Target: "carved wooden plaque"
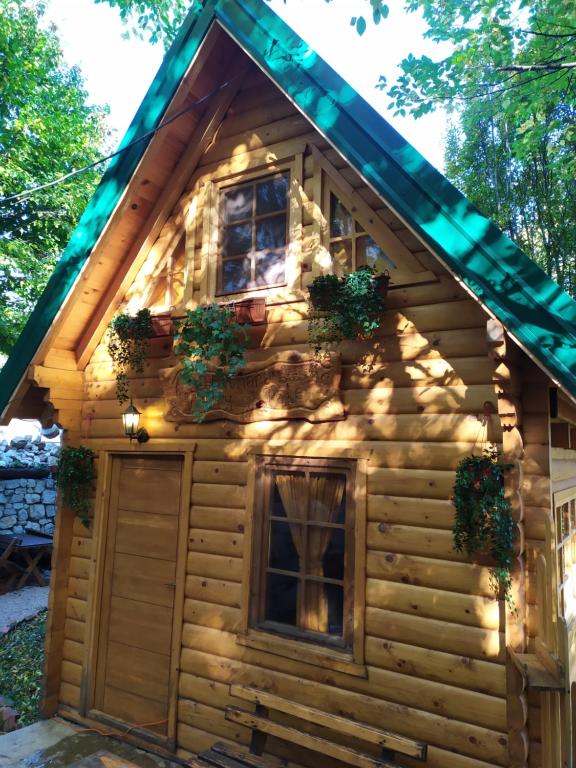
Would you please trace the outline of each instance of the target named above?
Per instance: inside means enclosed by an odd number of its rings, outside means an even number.
[[[340,357],[335,355],[321,359],[292,352],[281,352],[261,362],[249,363],[243,371],[226,385],[223,398],[215,409],[208,412],[205,421],[223,419],[243,423],[268,420],[293,419],[305,419],[312,422],[339,420],[345,417],[343,404],[340,395],[341,366]],[[164,395],[168,402],[166,420],[184,423],[193,421],[195,394],[193,389],[181,382],[179,375],[181,369],[179,365],[160,371]]]

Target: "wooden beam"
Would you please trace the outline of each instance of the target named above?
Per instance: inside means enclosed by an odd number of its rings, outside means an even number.
[[[237,698],[278,711],[291,716],[313,722],[320,726],[375,745],[405,754],[416,759],[426,760],[427,744],[345,718],[324,712],[317,709],[276,696],[261,690],[235,685],[230,685],[230,696]]]
[[[215,132],[242,83],[242,77],[238,76],[221,92],[202,119],[175,171],[142,228],[139,236],[131,248],[103,296],[88,326],[83,333],[77,348],[78,368],[84,369],[104,332],[105,328],[115,311],[123,294],[127,289],[160,232],[165,222],[184,190],[188,181],[200,158],[212,141]],[[230,72],[241,62],[238,56],[231,63]]]
[[[264,717],[258,716],[233,707],[228,707],[224,713],[227,720],[296,744],[304,748],[315,751],[358,768],[400,768],[397,764],[382,760],[341,745],[333,743],[327,740],[269,720]]]

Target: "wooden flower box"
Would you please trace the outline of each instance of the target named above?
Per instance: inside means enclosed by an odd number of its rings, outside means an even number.
[[[242,300],[235,302],[233,306],[237,321],[241,324],[258,325],[263,325],[266,321],[266,301],[264,297],[256,297]]]

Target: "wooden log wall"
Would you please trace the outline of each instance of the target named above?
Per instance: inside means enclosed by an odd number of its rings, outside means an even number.
[[[526,754],[523,691],[515,689],[511,700],[504,645],[512,629],[489,584],[489,569],[452,550],[452,490],[456,463],[481,445],[484,414],[492,412],[489,438],[501,442],[502,400],[520,387],[516,372],[489,354],[485,314],[411,233],[262,75],[254,74],[247,79],[200,164],[207,174],[219,164],[238,170],[250,164],[252,154],[264,148],[271,156],[308,136],[434,278],[431,283],[393,288],[376,341],[343,344],[343,398],[348,416],[341,422],[314,424],[302,421],[262,422],[242,425],[226,422],[176,425],[165,420],[158,370],[174,363],[169,356],[148,359],[143,373],[132,379],[133,394],[152,440],[195,441],[178,708],[177,744],[183,756],[207,747],[218,738],[247,744],[249,732],[223,718],[231,682],[261,687],[285,697],[428,742],[428,765],[432,768],[483,768],[512,765],[512,755]],[[288,456],[297,448],[322,456],[322,446],[373,451],[368,476],[365,637],[365,676],[358,676],[235,642],[240,627],[248,450],[265,444],[277,446]],[[81,703],[87,599],[90,590],[91,534],[76,521],[71,532],[63,634],[60,703],[77,711]],[[83,443],[99,450],[122,438],[121,409],[114,397],[113,372],[102,341],[85,370],[80,432]],[[305,301],[276,302],[268,308],[268,321],[258,345],[249,351],[250,359],[262,359],[282,349],[308,351]],[[524,444],[525,536],[538,540],[549,483],[541,467],[543,444],[536,413]],[[203,216],[199,206],[185,251],[192,260],[192,298],[200,296]],[[314,163],[305,160],[303,186],[308,202],[314,204]],[[180,203],[160,237],[177,228],[183,208]],[[310,765],[310,756],[289,748],[290,760]],[[271,740],[270,750],[287,755],[286,746]],[[314,766],[334,765],[315,755]],[[182,280],[180,261],[170,268]]]

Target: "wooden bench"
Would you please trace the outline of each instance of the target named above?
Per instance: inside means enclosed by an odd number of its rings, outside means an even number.
[[[397,753],[422,761],[426,760],[427,744],[359,722],[324,712],[306,705],[296,703],[264,691],[242,686],[230,685],[231,696],[255,705],[255,712],[250,712],[232,706],[226,707],[225,716],[228,721],[244,726],[252,730],[251,754],[262,755],[268,735],[273,736],[327,756],[358,768],[399,768],[393,761]],[[306,732],[270,719],[270,710],[312,723],[325,729],[379,747],[381,756],[376,757],[358,750]]]

